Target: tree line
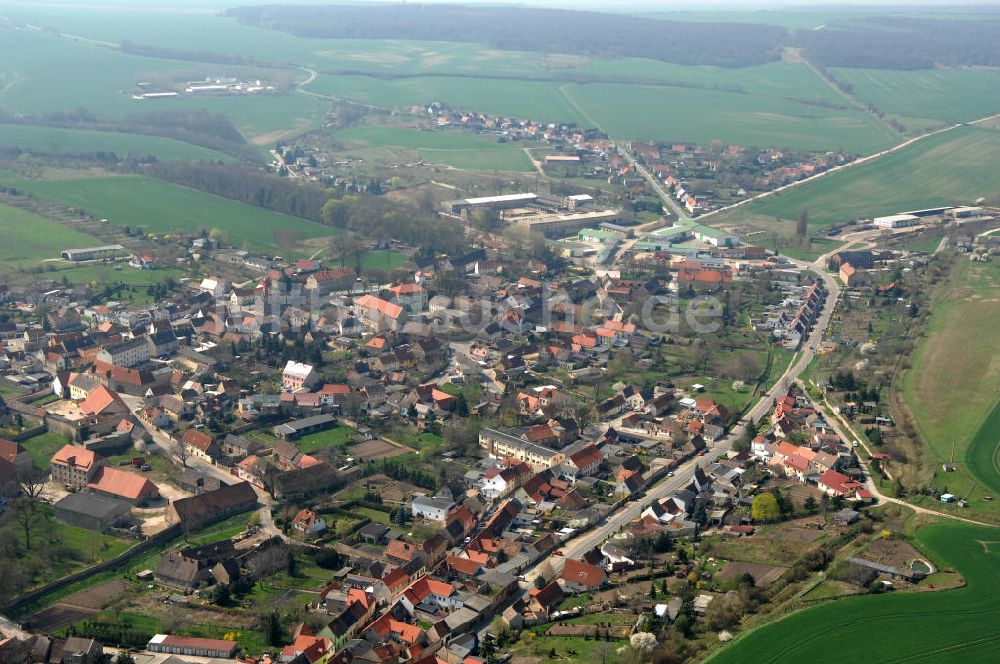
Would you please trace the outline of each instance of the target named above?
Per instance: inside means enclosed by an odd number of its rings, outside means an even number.
[[[937,19],[876,16],[833,21],[821,30],[800,30],[795,33],[795,44],[805,49],[808,58],[817,64],[830,67],[878,68],[909,70],[931,68],[937,66],[1000,66],[1000,20],[945,20]]]
[[[811,61],[826,66],[902,69],[919,69],[937,66],[1000,66],[1000,16],[965,20],[874,15],[831,21],[819,29],[801,29],[792,34],[782,26],[723,22],[685,22],[596,12],[533,8],[448,5],[356,5],[330,6],[262,6],[233,8],[226,13],[244,23],[306,37],[352,39],[413,39],[480,44],[504,50],[574,54],[600,58],[636,57],[688,65],[746,67],[779,60],[785,46],[803,47]]]
[[[634,16],[593,12],[530,8],[447,5],[398,5],[276,6],[240,7],[228,10],[227,14],[247,24],[284,31],[306,37],[364,39],[408,39],[476,43],[506,50],[576,54],[607,58],[636,57],[685,64],[735,67],[761,64],[779,59],[787,31],[780,26],[718,22],[666,21]]]
[[[339,191],[311,185],[301,184],[291,180],[244,167],[206,162],[158,162],[138,167],[139,172],[172,183],[270,210],[323,223],[323,207],[330,198],[341,195]]]

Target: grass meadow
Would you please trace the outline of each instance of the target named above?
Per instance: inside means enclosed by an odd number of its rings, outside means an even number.
[[[255,207],[143,176],[126,175],[78,179],[48,180],[25,179],[9,173],[0,172],[0,183],[14,185],[46,200],[81,209],[119,225],[142,229],[151,233],[196,232],[218,227],[230,244],[274,252],[284,251],[275,240],[275,232],[282,228],[300,232],[302,240],[336,235],[339,231],[311,221]]]
[[[962,127],[925,139],[889,155],[843,171],[833,173],[787,191],[770,196],[718,216],[709,217],[711,223],[752,220],[766,222],[778,219],[795,220],[803,209],[809,210],[809,225],[821,227],[860,218],[868,218],[904,211],[944,205],[972,204],[977,198],[1000,191],[995,175],[1000,167],[1000,131],[975,127]]]
[[[1000,473],[997,466],[998,441],[1000,437],[1000,366],[996,360],[1000,331],[996,324],[1000,317],[1000,266],[997,262],[981,263],[959,260],[954,267],[948,284],[935,294],[925,336],[918,342],[910,368],[902,375],[901,394],[913,416],[920,434],[937,467],[942,463],[954,462],[960,472],[938,475],[936,484],[942,491],[945,484],[952,493],[975,500],[982,495],[968,495],[975,482],[984,485],[979,492],[1000,494]]]
[[[19,267],[25,267],[44,259],[59,257],[59,251],[63,249],[88,247],[103,244],[97,239],[58,222],[18,208],[0,205],[0,264]]]
[[[891,593],[874,596],[851,596],[801,611],[746,633],[707,660],[711,664],[733,664],[749,661],[767,663],[810,661],[816,664],[848,661],[945,663],[958,662],[984,662],[994,660],[1000,635],[995,628],[1000,620],[1000,604],[995,599],[1000,587],[1000,545],[996,544],[997,532],[991,528],[949,523],[924,526],[916,532],[916,543],[940,566],[957,569],[967,583],[961,588],[932,592]]]
[[[531,172],[534,167],[519,143],[499,143],[492,139],[468,134],[439,131],[429,131],[399,127],[358,127],[337,132],[333,137],[340,141],[415,151],[420,159],[463,169]]]

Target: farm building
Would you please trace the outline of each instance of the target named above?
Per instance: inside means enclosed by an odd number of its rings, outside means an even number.
[[[157,486],[148,479],[140,475],[116,468],[104,466],[87,486],[92,492],[135,505],[142,506],[159,499],[160,495]]]
[[[173,501],[167,509],[166,518],[168,524],[180,523],[186,528],[196,528],[220,519],[251,510],[257,507],[257,495],[250,484],[246,482],[239,482],[232,485],[226,485],[214,491],[208,491],[198,495]]]
[[[120,252],[124,252],[125,248],[119,244],[112,244],[103,246],[75,249],[67,249],[61,251],[61,257],[67,260],[76,261],[85,261],[106,258],[111,258],[117,256]]]
[[[908,581],[914,581],[922,579],[926,574],[921,571],[913,570],[886,565],[863,558],[851,556],[844,559],[849,562],[887,576],[893,579],[900,579]]]
[[[104,532],[112,527],[126,522],[130,519],[131,511],[130,507],[124,502],[101,496],[87,493],[70,493],[53,505],[56,518],[66,524],[98,532]]]
[[[612,243],[617,243],[621,237],[618,234],[608,230],[590,228],[586,228],[579,231],[577,237],[580,242],[588,242],[601,244]]]
[[[444,210],[452,215],[461,216],[468,216],[474,211],[480,209],[491,211],[508,209],[535,202],[539,196],[533,193],[521,193],[496,196],[472,198],[448,201],[442,204]]]
[[[919,218],[911,214],[898,214],[894,215],[877,217],[873,220],[874,225],[879,228],[891,229],[912,226],[919,223]]]
[[[151,652],[206,657],[233,658],[238,648],[237,642],[224,640],[156,634],[151,638],[145,647]]]
[[[332,415],[326,414],[323,414],[300,419],[276,426],[272,429],[272,433],[278,438],[285,439],[293,439],[298,437],[330,428],[336,424],[336,420]]]
[[[581,163],[581,160],[579,156],[562,155],[547,155],[545,158],[545,164],[569,164],[576,165]]]
[[[979,207],[957,207],[951,209],[946,212],[946,216],[952,219],[969,218],[979,217],[983,215],[983,208]]]

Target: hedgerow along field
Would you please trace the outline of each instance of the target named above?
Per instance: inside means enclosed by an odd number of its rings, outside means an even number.
[[[853,220],[936,206],[970,204],[980,197],[997,193],[1000,189],[996,174],[1000,168],[1000,131],[969,126],[957,128],[919,141],[886,156],[817,179],[706,219],[711,224],[745,221],[772,223],[776,217],[786,220],[797,219],[801,210],[807,210],[809,225],[816,227],[824,227]]]
[[[28,152],[56,155],[93,155],[97,153],[112,153],[121,158],[128,156],[139,158],[153,156],[161,160],[191,160],[232,161],[231,157],[220,152],[169,138],[115,132],[27,125],[0,124],[0,146],[8,148],[20,148]]]
[[[42,199],[85,210],[94,216],[106,218],[112,223],[159,234],[182,232],[194,233],[220,228],[226,241],[235,246],[277,253],[286,249],[277,245],[276,232],[285,229],[298,232],[303,240],[338,235],[340,231],[312,221],[271,211],[142,176],[129,175],[59,180],[28,179],[0,170],[0,182],[28,191]]]
[[[57,259],[62,249],[96,246],[104,244],[96,238],[68,227],[58,222],[21,209],[0,204],[0,266],[26,267],[45,259]]]
[[[349,145],[356,144],[396,148],[402,153],[413,152],[421,159],[463,169],[528,172],[534,170],[531,162],[520,143],[499,143],[493,138],[477,136],[467,133],[412,129],[400,127],[357,127],[335,133],[332,137]]]
[[[901,393],[936,469],[944,463],[954,463],[958,472],[937,475],[938,488],[970,500],[970,507],[996,512],[991,503],[982,503],[983,494],[1000,495],[1000,474],[997,465],[998,443],[1000,439],[1000,365],[998,358],[1000,336],[1000,265],[995,261],[983,263],[957,260],[947,282],[935,292],[925,334],[919,341],[911,361],[900,382]]]
[[[887,593],[875,596],[851,596],[798,612],[749,632],[706,660],[712,664],[769,664],[782,662],[795,663],[889,662],[922,664],[995,661],[1000,634],[1000,603],[996,599],[1000,589],[1000,531],[986,527],[949,523],[924,526],[917,531],[916,544],[940,567],[944,565],[955,568],[966,581],[966,587],[936,592]]]

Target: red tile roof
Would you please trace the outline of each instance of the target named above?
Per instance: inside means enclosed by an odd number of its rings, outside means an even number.
[[[455,556],[448,556],[447,561],[448,566],[456,572],[470,576],[476,575],[481,568],[481,564],[471,559]]]
[[[0,458],[11,463],[15,462],[17,456],[25,451],[25,448],[18,443],[10,440],[0,439]]]
[[[599,567],[577,560],[571,559],[566,559],[560,578],[566,581],[581,586],[589,588],[598,588],[604,584],[606,580],[606,575],[604,570]]]
[[[83,414],[90,416],[100,414],[114,404],[119,404],[127,410],[127,407],[117,394],[102,385],[93,390],[80,404],[80,409]]]
[[[571,461],[579,468],[583,468],[596,462],[600,462],[603,458],[602,452],[593,444],[589,444],[576,452],[570,456]]]
[[[188,429],[182,437],[183,442],[204,452],[207,452],[213,441],[211,436],[196,429]]]
[[[398,318],[402,311],[402,307],[395,304],[374,296],[367,294],[356,299],[355,304],[359,306],[370,310],[374,310],[393,319]]]
[[[828,470],[819,478],[818,483],[823,485],[839,493],[846,493],[850,487],[846,486],[852,481],[847,476],[832,470]]]
[[[99,455],[83,447],[72,445],[64,445],[51,459],[51,463],[66,466],[80,468],[84,470],[89,470],[94,464],[103,459]]]
[[[110,467],[104,467],[94,481],[88,484],[90,488],[131,500],[137,500],[145,498],[154,498],[159,495],[156,485],[146,478],[131,472]]]

